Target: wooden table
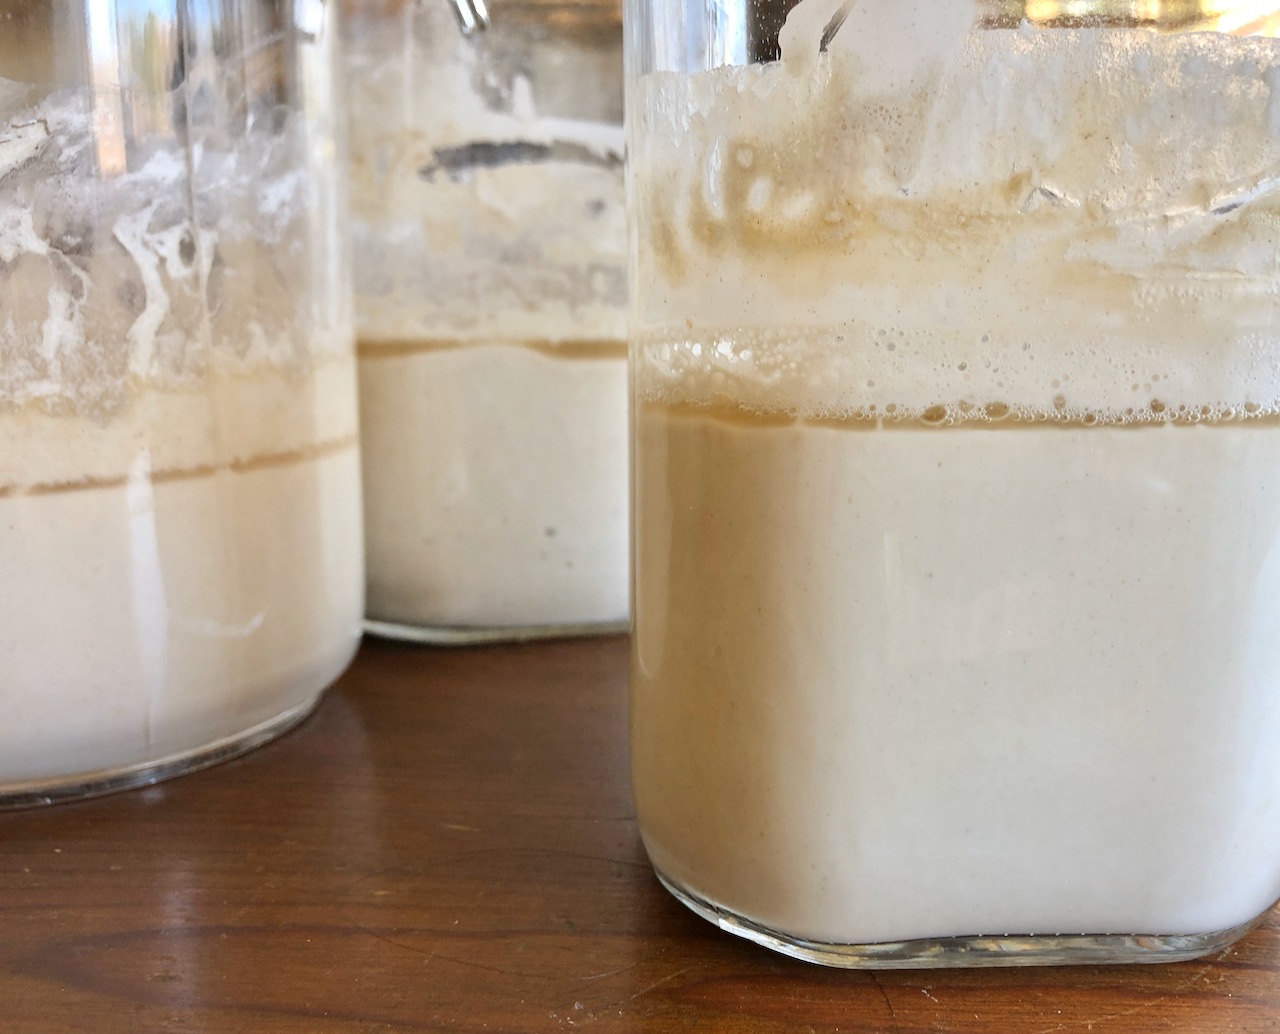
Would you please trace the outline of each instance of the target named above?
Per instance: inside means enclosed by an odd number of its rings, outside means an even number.
[[[719,932],[678,905],[654,882],[637,835],[626,779],[625,640],[610,639],[449,652],[371,642],[312,719],[281,741],[240,760],[154,788],[58,808],[0,815],[0,1033],[57,1032],[235,1031],[328,1034],[371,1031],[720,1031],[971,1032],[1006,1034],[1125,1031],[1280,1032],[1280,917],[1276,913],[1234,949],[1213,958],[1173,966],[870,973],[829,971],[786,959]]]

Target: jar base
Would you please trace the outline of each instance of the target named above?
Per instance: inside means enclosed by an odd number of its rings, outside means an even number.
[[[874,970],[888,969],[972,968],[1112,964],[1167,963],[1191,960],[1226,948],[1261,922],[1270,909],[1250,921],[1227,930],[1187,935],[1021,935],[948,937],[865,944],[823,943],[810,941],[775,931],[702,898],[655,869],[659,881],[675,898],[699,916],[726,931],[793,958],[833,968]]]
[[[630,628],[627,620],[607,622],[487,627],[443,626],[415,625],[383,620],[365,619],[364,624],[365,633],[382,638],[433,646],[456,647],[504,643],[519,643],[548,639],[611,635],[626,633]]]
[[[219,740],[191,751],[123,768],[75,775],[64,780],[43,780],[0,787],[0,812],[31,808],[101,796],[152,785],[236,758],[288,732],[307,718],[323,696],[322,691],[310,699],[246,731]]]

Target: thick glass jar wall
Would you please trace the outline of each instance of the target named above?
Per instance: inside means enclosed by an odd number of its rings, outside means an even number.
[[[342,197],[336,176],[332,8],[319,0],[100,5],[61,0],[0,4],[0,570],[0,711],[0,804],[22,804],[144,782],[250,746],[302,717],[354,652],[363,604],[355,381]]]
[[[497,0],[488,28],[465,36],[451,4],[353,1],[347,18],[357,295],[365,465],[370,628],[390,634],[452,642],[615,628],[627,617],[625,298],[625,225],[623,212],[621,31],[617,7],[609,3],[554,5]]]
[[[1280,77],[1275,12],[1255,5],[807,2],[791,7],[637,2],[629,31],[629,153],[633,159],[633,377],[635,554],[631,751],[639,822],[655,867],[687,904],[781,950],[837,965],[926,965],[1188,957],[1232,939],[1279,896],[1280,652],[1270,631],[1280,613],[1280,522],[1276,219],[1280,150],[1274,121]]]

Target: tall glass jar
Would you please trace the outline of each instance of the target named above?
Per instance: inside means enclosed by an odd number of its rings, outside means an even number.
[[[365,471],[369,627],[374,631],[435,642],[467,642],[618,629],[629,614],[625,314],[625,226],[622,163],[622,42],[617,0],[591,0],[571,5],[495,0],[485,29],[485,5],[455,0],[349,0],[347,19],[360,379]]]
[[[635,798],[644,841],[661,878],[689,907],[733,931],[798,957],[838,966],[917,966],[1168,960],[1192,957],[1231,942],[1280,896],[1280,86],[1279,5],[1224,2],[975,3],[971,0],[635,1],[629,11],[629,150],[633,163],[635,600],[631,724]]]
[[[0,806],[18,806],[146,783],[247,749],[299,721],[351,658],[360,632],[363,576],[355,379],[342,196],[337,180],[330,76],[334,59],[333,5],[322,0],[145,0],[124,5],[76,0],[0,0],[0,617]]]

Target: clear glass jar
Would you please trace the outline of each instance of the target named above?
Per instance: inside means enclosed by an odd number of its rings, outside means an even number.
[[[628,610],[627,406],[621,24],[615,0],[566,5],[496,0],[488,28],[467,33],[451,0],[348,0],[347,39],[355,249],[370,630],[442,644],[625,628]]]
[[[1280,43],[1271,38],[1280,5],[882,0],[688,4],[653,0],[630,8],[628,123],[633,168],[635,594],[631,749],[638,819],[652,862],[673,893],[705,918],[783,952],[835,966],[922,966],[1178,960],[1230,943],[1280,896],[1280,254]]]
[[[235,0],[211,5],[159,0],[125,6],[77,0],[0,0],[0,572],[0,806],[19,806],[147,783],[245,750],[301,720],[353,655],[361,628],[363,576],[354,353],[342,197],[337,176],[330,76],[334,59],[333,7],[324,0]]]

